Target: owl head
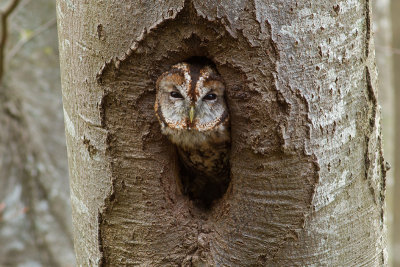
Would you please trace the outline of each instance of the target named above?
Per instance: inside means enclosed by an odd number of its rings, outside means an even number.
[[[229,115],[224,97],[225,87],[223,80],[214,67],[208,64],[179,63],[171,67],[171,69],[160,76],[156,83],[156,87],[157,91],[155,105],[155,112],[161,126],[162,133],[168,136],[171,141],[178,145],[195,146],[205,142],[209,142],[211,137],[217,141],[225,141],[218,138],[227,139],[225,137],[229,121]]]

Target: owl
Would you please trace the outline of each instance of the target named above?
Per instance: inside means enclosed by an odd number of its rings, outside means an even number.
[[[156,83],[156,99],[154,109],[161,127],[161,132],[177,147],[181,168],[181,180],[184,192],[194,199],[199,200],[208,205],[215,199],[219,198],[225,192],[229,182],[230,121],[229,113],[225,100],[225,86],[222,78],[213,65],[196,62],[192,63],[183,62],[173,66],[159,77]]]

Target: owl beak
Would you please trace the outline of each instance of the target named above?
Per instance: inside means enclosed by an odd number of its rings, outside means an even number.
[[[194,106],[191,106],[190,108],[189,115],[190,123],[192,123],[194,118],[195,111]]]

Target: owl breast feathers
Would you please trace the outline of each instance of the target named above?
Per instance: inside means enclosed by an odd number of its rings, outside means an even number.
[[[225,88],[222,78],[213,66],[205,64],[180,63],[173,66],[159,77],[156,84],[157,92],[155,106],[155,112],[161,126],[161,131],[177,148],[182,167],[182,183],[185,191],[192,197],[212,200],[219,197],[226,189],[229,179],[229,157],[230,139],[229,114],[224,96]]]

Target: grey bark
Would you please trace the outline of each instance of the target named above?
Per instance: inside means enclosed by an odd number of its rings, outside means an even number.
[[[247,266],[316,266],[386,265],[384,216],[385,166],[382,158],[374,47],[371,34],[371,9],[369,1],[320,1],[316,3],[309,1],[198,1],[129,2],[61,1],[57,3],[64,109],[70,174],[75,246],[78,264],[90,266],[144,265],[149,266]],[[215,62],[226,83],[232,125],[231,184],[223,198],[207,210],[198,209],[177,187],[178,169],[175,150],[161,135],[153,110],[156,77],[171,65],[192,56],[207,56]]]
[[[1,35],[6,34],[5,41],[0,41],[1,59],[4,70],[0,85],[0,266],[72,266],[75,262],[72,239],[72,226],[70,216],[68,173],[62,110],[56,24],[55,4],[52,0],[16,1],[0,1],[0,10],[2,11],[13,2],[15,7],[7,17],[1,19],[3,31]]]

